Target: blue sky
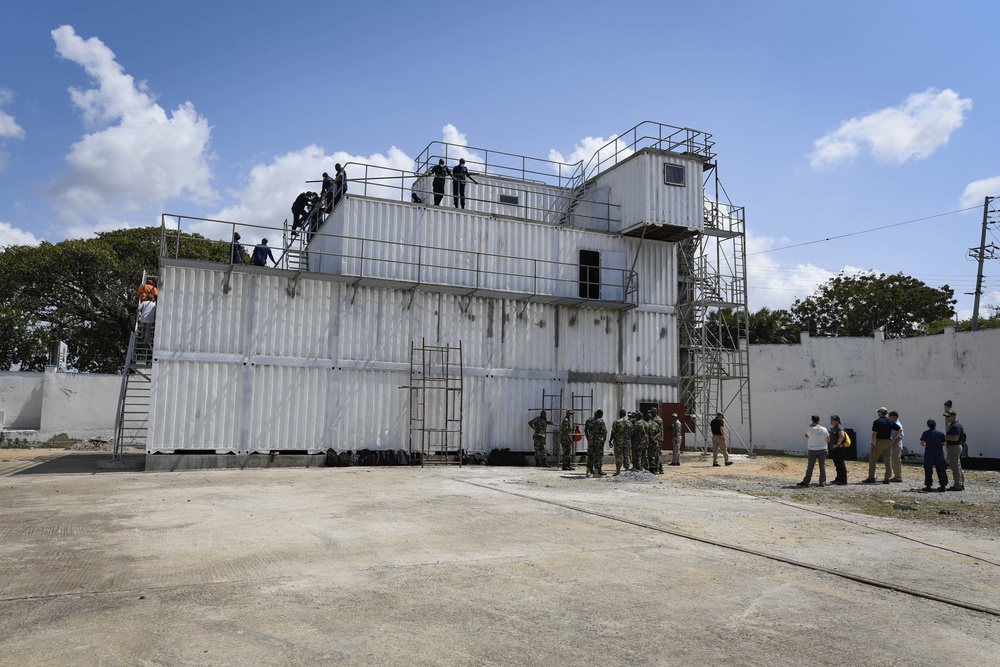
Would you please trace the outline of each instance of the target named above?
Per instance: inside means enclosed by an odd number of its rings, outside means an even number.
[[[435,139],[546,158],[553,152],[569,157],[646,119],[713,133],[722,181],[734,201],[747,207],[750,307],[786,307],[841,270],[901,271],[935,286],[952,285],[964,316],[970,313],[976,268],[966,251],[979,243],[983,195],[1000,195],[996,28],[1000,7],[996,2],[641,2],[361,3],[25,2],[16,0],[3,10],[0,41],[0,245],[54,241],[118,227],[157,224],[162,211],[264,224],[279,224],[303,183],[340,161],[365,161],[404,168]],[[1000,267],[989,261],[983,302],[1000,304]],[[821,243],[799,244],[928,217],[938,217]]]

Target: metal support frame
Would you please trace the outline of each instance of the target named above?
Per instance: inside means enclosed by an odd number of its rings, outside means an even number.
[[[409,407],[410,452],[419,451],[421,455],[421,465],[432,464],[453,464],[462,465],[463,451],[463,356],[461,340],[457,346],[445,345],[429,345],[423,338],[419,347],[411,341],[410,360]]]

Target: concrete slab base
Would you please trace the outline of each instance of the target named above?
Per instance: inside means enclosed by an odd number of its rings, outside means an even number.
[[[325,465],[326,454],[278,454],[274,455],[256,453],[248,454],[147,454],[145,460],[145,471],[150,472],[168,472],[184,470],[215,469],[300,468],[316,467]]]

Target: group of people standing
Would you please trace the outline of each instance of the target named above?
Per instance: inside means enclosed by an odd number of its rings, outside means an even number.
[[[622,470],[645,471],[655,474],[662,474],[663,466],[660,454],[666,429],[657,407],[652,407],[644,414],[637,412],[628,413],[623,409],[619,411],[619,418],[613,422],[609,440],[603,410],[597,410],[592,417],[585,422],[583,435],[587,438],[587,477],[599,477],[604,475],[603,470],[604,447],[606,440],[613,448],[616,470],[615,475],[619,475]],[[568,409],[559,427],[558,437],[562,470],[575,470],[575,444],[581,437],[573,422],[574,411]],[[542,410],[538,416],[529,421],[528,425],[533,431],[533,442],[536,467],[548,467],[546,447],[546,428],[554,423],[548,420],[546,411]],[[680,466],[680,447],[683,434],[682,426],[677,414],[673,412],[670,430],[672,435],[673,455],[669,465]]]
[[[939,483],[937,491],[964,491],[964,475],[961,465],[962,448],[965,440],[963,427],[957,420],[957,413],[949,409],[944,414],[948,432],[938,431],[935,419],[927,419],[927,430],[920,436],[920,444],[924,449],[924,492],[934,491],[933,476],[936,471]],[[826,486],[825,463],[828,453],[835,466],[836,476],[832,484],[847,485],[847,470],[844,462],[846,449],[852,444],[837,415],[830,416],[830,429],[820,426],[820,417],[814,414],[806,431],[808,459],[806,474],[798,486],[809,487],[815,466],[819,464],[819,486]],[[876,468],[880,458],[884,463],[883,484],[903,483],[901,459],[905,432],[897,411],[880,407],[872,427],[867,477],[862,483],[877,483]],[[947,471],[951,468],[953,485],[949,488]]]
[[[450,169],[446,165],[444,159],[439,159],[438,164],[430,168],[427,174],[433,176],[432,185],[434,205],[439,206],[444,196],[446,178],[451,178],[452,185],[453,204],[455,208],[466,209],[466,180],[479,184],[472,176],[465,164],[465,159],[461,158],[456,166]],[[414,201],[418,203],[422,200],[414,193]]]

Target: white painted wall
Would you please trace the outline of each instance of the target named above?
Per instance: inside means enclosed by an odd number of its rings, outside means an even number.
[[[804,431],[811,414],[819,414],[826,425],[831,414],[839,414],[845,427],[855,428],[862,446],[858,453],[866,453],[877,408],[881,406],[898,411],[906,432],[905,446],[919,451],[919,436],[926,428],[926,420],[931,417],[943,426],[943,403],[949,399],[967,431],[970,457],[1000,458],[1000,441],[997,437],[997,397],[1000,393],[1000,329],[895,340],[883,340],[864,338],[814,338],[804,335],[799,345],[753,345],[749,348],[754,447],[805,453]]]
[[[0,373],[0,410],[5,413],[3,428],[9,436],[44,441],[63,433],[70,439],[113,438],[115,412],[120,389],[121,375],[111,375],[57,372],[55,367],[50,367],[43,373],[13,372]]]

